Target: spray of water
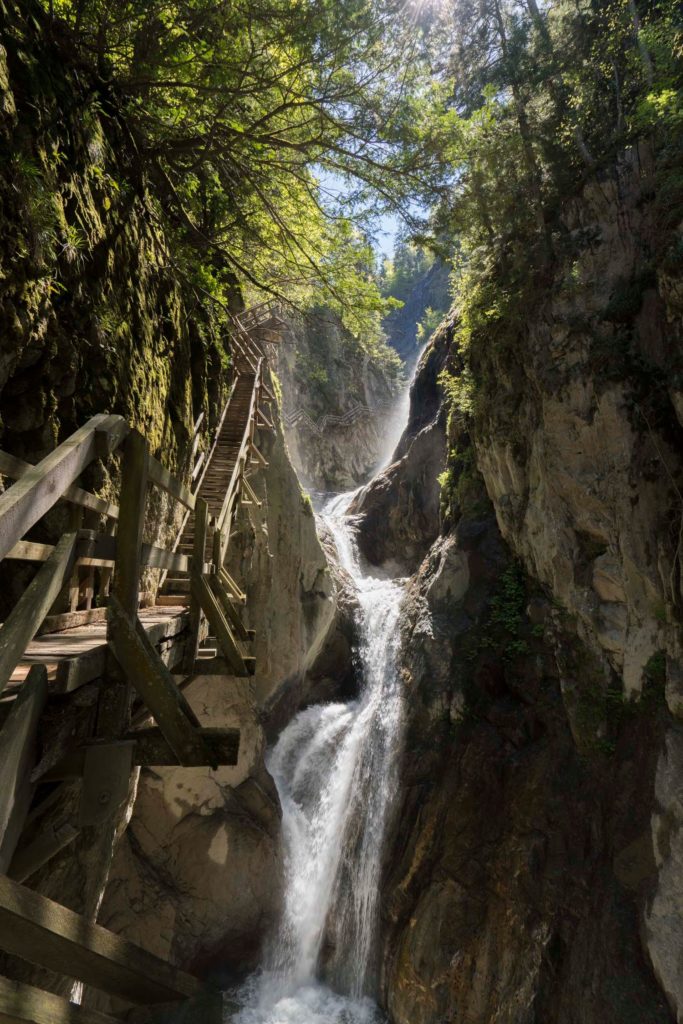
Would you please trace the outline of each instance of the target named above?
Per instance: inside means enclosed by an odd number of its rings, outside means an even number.
[[[358,652],[362,681],[359,697],[350,702],[308,707],[289,724],[268,757],[268,766],[276,782],[282,803],[286,877],[283,918],[265,957],[262,971],[242,990],[236,1024],[371,1024],[381,1019],[368,993],[373,991],[376,969],[374,961],[382,846],[396,782],[396,768],[401,736],[401,698],[397,668],[398,620],[402,595],[402,581],[369,575],[361,566],[348,509],[353,493],[329,501],[321,514],[335,539],[340,562],[353,581],[359,604]]]

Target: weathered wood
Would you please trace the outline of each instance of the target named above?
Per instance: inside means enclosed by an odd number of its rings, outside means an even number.
[[[248,481],[246,474],[242,479],[242,485],[248,497],[255,506],[260,508],[263,503],[256,495]]]
[[[39,719],[46,703],[48,694],[47,673],[43,665],[34,665],[14,701],[11,711],[0,732],[0,872],[6,871],[19,839],[35,787],[31,784],[30,773],[36,759],[36,739]]]
[[[82,784],[78,823],[81,828],[102,826],[119,811],[128,798],[133,761],[134,740],[115,740],[107,743],[94,744],[85,748]]]
[[[218,602],[208,583],[204,577],[197,578],[193,577],[191,581],[191,590],[195,595],[208,619],[210,627],[235,675],[240,676],[246,676],[251,674]]]
[[[106,459],[125,440],[131,431],[131,427],[121,415],[111,414],[105,416],[102,422],[97,426],[95,443],[97,456]]]
[[[26,984],[13,981],[0,975],[0,1024],[120,1024],[116,1018],[97,1010],[83,1007],[64,998]]]
[[[155,651],[144,632],[123,609],[116,597],[112,594],[109,621],[110,634],[108,638],[114,653],[126,676],[147,705],[180,763],[188,765],[206,763],[206,753],[195,729],[198,723],[195,715],[176,685],[172,676]]]
[[[4,876],[0,876],[0,948],[29,962],[77,979],[104,991],[136,1003],[152,1003],[192,996],[200,991],[201,986],[198,980],[106,929]]]
[[[1,559],[56,502],[95,456],[95,445],[96,429],[108,418],[98,414],[25,474],[5,492],[0,497],[0,557]]]
[[[190,510],[195,510],[195,495],[178,481],[160,462],[150,455],[148,459],[149,480],[155,484]]]
[[[33,561],[46,561],[54,549],[53,545],[46,544],[28,541],[17,541],[4,557],[7,559]]]
[[[220,604],[226,617],[229,621],[239,639],[243,641],[251,641],[254,637],[254,632],[245,627],[234,603],[221,582],[220,576],[216,574],[212,574],[209,578],[210,585]]]
[[[123,741],[131,745],[132,765],[144,767],[177,766],[179,761],[158,726],[144,729],[139,729],[127,734]],[[205,766],[231,766],[237,764],[240,736],[240,730],[232,728],[202,728],[196,731],[203,743],[207,754]],[[86,765],[86,757],[99,748],[107,750],[114,744],[98,741],[68,751],[60,761],[43,776],[43,781],[56,781],[80,778],[84,773]]]
[[[146,500],[148,464],[147,440],[136,431],[131,431],[126,440],[123,459],[119,521],[116,542],[116,567],[113,584],[113,592],[127,614],[134,616],[137,612],[139,584],[141,565],[141,550]]]
[[[238,604],[246,604],[246,594],[242,591],[234,580],[224,567],[221,567],[218,574],[221,582],[226,589],[233,597]]]
[[[181,553],[175,552],[146,543],[141,543],[139,559],[140,567],[145,566],[177,572],[188,572],[190,567],[190,559]],[[118,537],[97,534],[93,547],[93,558],[79,557],[78,565],[89,565],[114,566],[118,560],[117,555],[119,543]]]
[[[89,492],[84,490],[76,485],[70,485],[63,493],[62,498],[69,502],[113,519],[118,519],[118,506]],[[0,473],[10,476],[13,480],[18,480],[25,476],[35,466],[0,450]]]
[[[252,459],[252,461],[257,463],[264,468],[268,467],[269,464],[265,458],[256,446],[256,445],[252,443],[249,448]]]
[[[62,822],[57,824],[44,827],[33,840],[25,845],[20,841],[7,871],[7,876],[18,882],[23,882],[71,843],[79,833],[79,829],[71,822]]]
[[[76,533],[65,534],[58,543],[53,552],[24,592],[0,630],[0,692],[4,689],[29,642],[33,639],[40,625],[59,593],[69,574],[74,557],[76,541]]]
[[[107,614],[106,606],[89,609],[46,616],[36,635],[41,636],[53,633],[60,632],[81,626],[104,622]]]
[[[191,576],[200,578],[203,572],[208,524],[208,505],[204,499],[198,497],[195,510],[192,565],[191,566]],[[191,590],[190,613],[190,629],[183,666],[183,670],[187,673],[191,672],[198,650],[202,611],[197,595]]]

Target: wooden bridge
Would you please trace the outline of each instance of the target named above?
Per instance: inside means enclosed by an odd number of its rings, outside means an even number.
[[[237,729],[202,728],[182,691],[198,675],[243,676],[253,674],[256,664],[248,649],[255,635],[244,627],[239,610],[247,598],[224,567],[235,516],[240,505],[258,502],[248,477],[267,464],[257,446],[257,430],[273,428],[266,408],[274,397],[265,380],[265,346],[274,343],[279,321],[270,303],[232,320],[233,386],[208,453],[196,456],[191,488],[186,487],[149,453],[146,439],[119,415],[96,415],[35,466],[0,451],[0,473],[15,481],[0,497],[0,560],[32,561],[40,566],[0,629],[0,874],[0,951],[146,1007],[200,998],[199,981],[93,923],[99,899],[84,897],[84,914],[80,916],[23,884],[71,842],[83,844],[85,861],[97,866],[99,891],[105,883],[115,835],[128,798],[133,767],[146,765],[217,766],[237,764],[240,737]],[[66,998],[0,976],[0,1020],[55,1024],[74,1022],[104,1024],[115,1019],[69,1002]],[[182,511],[177,539],[171,549],[144,541],[149,493],[164,492]],[[117,500],[99,497],[79,485],[80,475],[96,461],[115,463],[112,475],[119,480]],[[73,789],[68,780],[80,780],[80,807],[56,827],[43,827],[41,814]],[[29,538],[59,504],[68,527],[54,546]],[[201,1019],[220,1017],[220,999],[199,1002]],[[134,1020],[153,1020],[152,1009]]]

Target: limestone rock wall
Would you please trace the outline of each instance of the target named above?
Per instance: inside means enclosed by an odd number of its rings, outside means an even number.
[[[425,553],[410,586],[403,612],[403,676],[406,689],[407,729],[395,823],[388,846],[383,897],[383,1000],[395,1024],[615,1024],[683,1021],[680,909],[683,889],[680,801],[680,547],[682,470],[679,393],[681,345],[680,272],[663,256],[657,209],[658,165],[645,145],[588,185],[564,210],[565,243],[537,305],[527,307],[520,330],[494,333],[469,354],[477,388],[472,417],[434,415],[433,366],[438,357],[457,376],[463,364],[454,342],[457,315],[438,332],[418,373],[402,459],[360,504],[361,544],[379,562],[404,549],[411,531],[421,538],[414,555]],[[446,449],[449,469],[439,520],[424,516],[416,497],[426,493],[411,473],[410,449],[424,443],[421,464]],[[412,495],[399,524],[392,521],[388,493]],[[381,537],[372,510],[384,500],[388,528]]]
[[[281,383],[285,434],[292,461],[304,486],[316,491],[342,491],[351,489],[369,478],[382,456],[386,422],[402,382],[398,359],[392,362],[391,351],[373,356],[364,353],[359,343],[330,309],[316,308],[306,315],[284,314],[286,322],[278,347],[275,368]]]

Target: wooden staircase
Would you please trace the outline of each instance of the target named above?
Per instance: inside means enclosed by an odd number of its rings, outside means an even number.
[[[203,728],[182,691],[197,675],[253,675],[256,660],[245,649],[255,635],[244,627],[239,610],[247,599],[224,565],[239,505],[257,503],[247,472],[268,465],[255,444],[258,429],[273,427],[263,405],[274,398],[264,379],[265,357],[243,324],[233,317],[231,336],[236,378],[194,491],[175,478],[149,451],[147,441],[120,416],[98,414],[35,466],[0,451],[0,473],[16,481],[0,495],[0,558],[36,562],[39,569],[0,629],[0,950],[142,1005],[171,1000],[188,1008],[202,988],[201,982],[21,884],[78,838],[80,863],[103,865],[104,879],[135,766],[235,766],[239,755],[240,730]],[[0,977],[0,1021],[40,1024],[116,1024],[113,1017],[77,1006],[54,994]],[[143,541],[148,492],[156,486],[185,508],[183,524],[172,551]],[[101,498],[79,487],[79,476],[92,462],[108,460],[115,451],[121,452],[119,500]],[[75,817],[53,832],[38,834],[32,823],[48,807],[59,806],[67,781],[81,780],[80,806]],[[71,529],[53,546],[25,537],[59,501],[69,505]],[[153,616],[141,611],[143,568],[165,571],[165,583]],[[211,998],[200,1005],[196,1019],[216,1024],[221,1020],[221,1000]],[[62,723],[58,733],[42,730],[57,706]],[[87,684],[93,711],[83,716],[81,696]],[[75,642],[72,633],[80,625],[84,631]]]

